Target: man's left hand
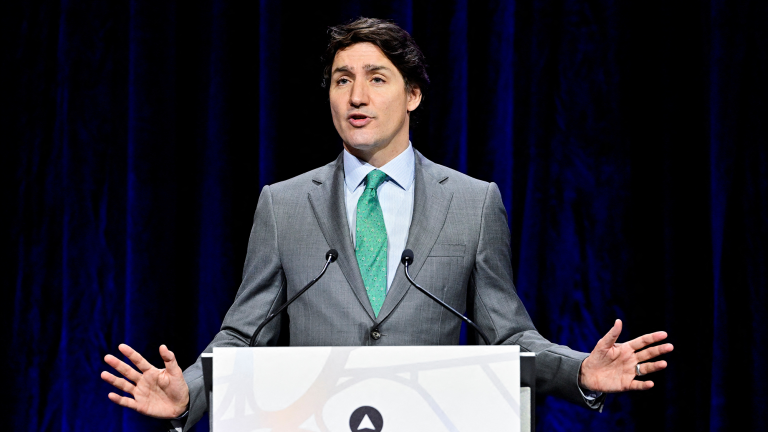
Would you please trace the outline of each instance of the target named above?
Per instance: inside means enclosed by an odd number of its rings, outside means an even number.
[[[636,365],[639,365],[640,376],[661,370],[667,367],[667,362],[663,360],[652,362],[646,362],[673,350],[672,344],[665,344],[643,349],[649,345],[662,341],[667,337],[667,333],[662,331],[644,335],[625,343],[616,343],[622,329],[622,321],[617,319],[613,327],[597,344],[593,351],[582,363],[579,380],[581,387],[592,391],[610,393],[631,390],[648,390],[654,386],[653,381],[645,381],[635,380],[637,373]]]

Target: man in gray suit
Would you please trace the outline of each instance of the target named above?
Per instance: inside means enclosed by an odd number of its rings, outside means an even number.
[[[289,307],[286,315],[270,323],[257,338],[257,345],[276,345],[278,340],[294,346],[425,345],[458,344],[461,322],[418,291],[410,288],[398,259],[405,248],[415,251],[411,274],[437,296],[459,311],[466,311],[494,342],[520,345],[523,351],[537,352],[537,389],[591,408],[600,408],[603,393],[650,389],[654,383],[633,378],[666,368],[666,361],[645,362],[673,349],[670,343],[638,351],[667,337],[665,332],[652,333],[623,344],[615,343],[622,328],[619,320],[589,355],[550,342],[537,333],[513,286],[508,224],[497,185],[483,182],[426,160],[409,142],[410,113],[419,106],[427,80],[422,54],[408,34],[397,26],[381,20],[363,19],[332,29],[325,71],[333,120],[345,151],[332,163],[287,181],[264,187],[259,200],[250,237],[242,284],[219,332],[205,351],[210,352],[214,346],[246,346],[258,324],[317,274],[327,249],[339,250],[338,265],[330,266],[324,278]],[[164,346],[159,347],[166,369],[156,369],[126,344],[118,349],[138,367],[139,372],[110,354],[104,359],[128,380],[103,372],[101,378],[133,396],[108,395],[116,403],[153,417],[174,419],[179,429],[188,430],[206,410],[200,359],[182,374],[173,354]]]

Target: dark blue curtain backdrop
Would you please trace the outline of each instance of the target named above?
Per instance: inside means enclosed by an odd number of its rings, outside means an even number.
[[[650,331],[667,330],[676,349],[652,391],[611,396],[602,415],[544,396],[537,401],[538,430],[728,430],[739,420],[744,430],[763,429],[768,422],[768,312],[768,1],[629,1],[605,0],[324,2],[303,4],[275,2],[118,0],[101,2],[4,1],[0,7],[0,130],[3,202],[2,318],[6,429],[17,431],[158,431],[162,424],[111,404],[106,396],[111,389],[99,379],[103,356],[126,341],[160,366],[157,346],[166,342],[186,368],[214,335],[238,287],[252,217],[261,187],[329,162],[342,150],[331,120],[319,68],[327,27],[360,15],[391,18],[413,33],[428,58],[432,85],[412,138],[415,147],[435,161],[499,185],[510,217],[517,288],[541,333],[553,340],[588,352],[617,317],[625,320],[624,340]]]

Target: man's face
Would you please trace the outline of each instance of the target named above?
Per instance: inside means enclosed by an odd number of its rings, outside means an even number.
[[[357,43],[337,52],[333,62],[329,96],[333,122],[348,151],[358,156],[365,155],[370,156],[394,143],[393,150],[401,151],[407,147],[409,126],[408,112],[413,111],[419,105],[421,98],[420,90],[416,88],[410,91],[406,90],[404,78],[393,64],[378,47],[370,43]]]

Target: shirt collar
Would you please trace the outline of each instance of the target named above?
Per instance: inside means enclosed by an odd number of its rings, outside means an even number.
[[[407,149],[379,169],[387,174],[388,178],[404,190],[409,190],[414,181],[415,167],[415,158],[413,149],[410,141]],[[344,149],[343,156],[343,161],[346,186],[351,193],[361,184],[370,171],[377,168],[357,158]]]

